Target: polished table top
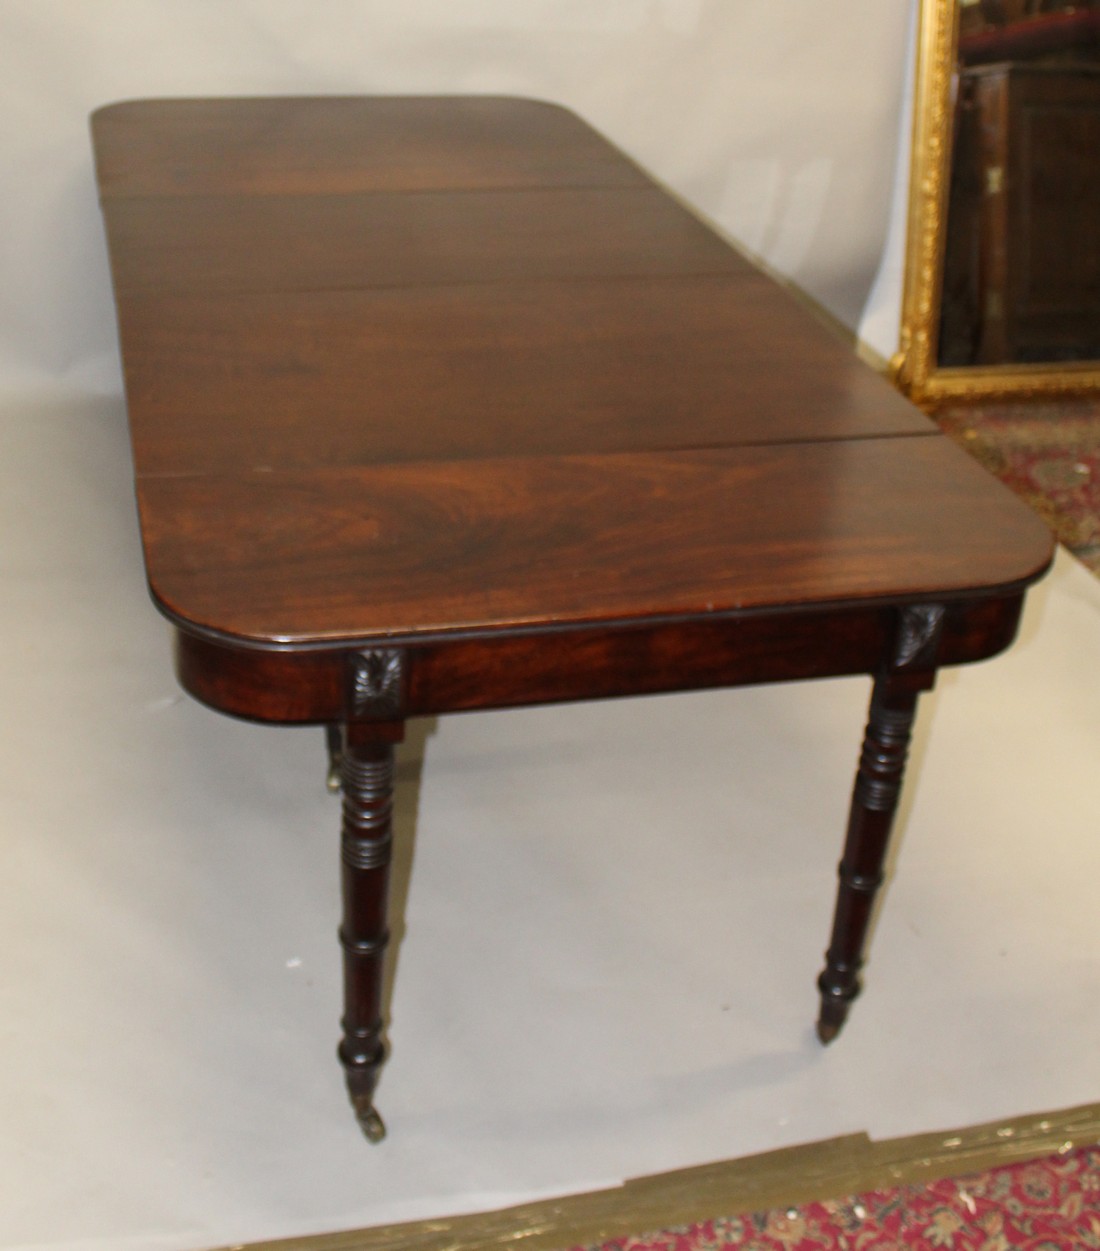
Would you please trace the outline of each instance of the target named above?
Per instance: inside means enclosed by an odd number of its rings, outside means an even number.
[[[411,715],[850,673],[874,674],[871,709],[853,795],[817,1030],[823,1043],[836,1038],[854,1001],[918,697],[941,666],[987,658],[1011,643],[1026,587],[1049,563],[1053,540],[1035,516],[938,432],[775,281],[763,275],[571,113],[516,99],[322,99],[133,102],[101,110],[93,123],[119,316],[145,557],[152,593],[177,628],[177,673],[188,691],[220,710],[262,720],[328,723],[332,781],[340,790],[345,1008],[339,1052],[356,1116],[370,1140],[383,1136],[373,1092],[385,1056],[383,990],[396,743]]]
[[[151,586],[160,605],[182,628],[254,645],[289,645],[734,613],[780,607],[967,595],[1030,581],[1051,556],[1047,531],[773,281],[760,273],[568,111],[511,98],[324,98],[133,102],[103,109],[93,122],[119,311],[144,543]]]

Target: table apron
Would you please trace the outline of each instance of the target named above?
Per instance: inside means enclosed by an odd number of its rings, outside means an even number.
[[[754,614],[672,621],[503,632],[406,640],[364,640],[342,645],[265,648],[192,633],[176,626],[176,671],[181,685],[198,700],[222,712],[253,720],[286,723],[326,723],[344,721],[397,721],[413,716],[878,672],[891,663],[902,605],[881,605]],[[946,603],[942,634],[932,668],[981,661],[1005,649],[1015,637],[1024,594],[1020,591]]]

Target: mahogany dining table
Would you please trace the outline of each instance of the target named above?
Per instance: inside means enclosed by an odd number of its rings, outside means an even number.
[[[260,721],[325,726],[342,802],[342,926],[345,1008],[339,1052],[354,1110],[369,1139],[384,1134],[373,1096],[386,1049],[382,997],[396,746],[409,717],[858,673],[874,679],[841,863],[835,917],[820,986],[819,1038],[834,1039],[859,991],[869,920],[898,800],[916,702],[941,667],[990,658],[1013,641],[1026,589],[1050,564],[1053,540],[1036,516],[973,462],[809,310],[574,114],[551,104],[507,97],[334,97],[131,100],[93,115],[94,146],[116,298],[144,556],[152,598],[174,627],[177,678],[190,694],[221,712]],[[677,836],[678,854],[691,855],[691,830]]]

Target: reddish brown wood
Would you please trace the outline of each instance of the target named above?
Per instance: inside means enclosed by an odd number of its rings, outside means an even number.
[[[918,695],[932,686],[940,654],[946,614],[944,605],[928,604],[907,607],[900,613],[892,650],[874,683],[868,724],[856,776],[843,857],[839,867],[839,886],[831,941],[826,957],[826,966],[818,981],[822,1004],[816,1032],[823,1043],[831,1042],[842,1029],[851,1005],[861,990],[860,976],[873,906],[884,879],[884,863],[901,792]]]
[[[302,644],[459,631],[587,625],[668,617],[889,601],[934,589],[943,595],[990,595],[1026,582],[1049,559],[1050,537],[1025,508],[941,436],[859,439],[663,453],[418,461],[394,465],[243,475],[153,476],[139,482],[139,499],[152,589],[163,609],[182,625],[257,643]]]
[[[152,595],[177,628],[177,668],[184,687],[216,709],[261,720],[342,725],[346,1018],[341,1052],[354,1104],[374,1132],[373,1089],[384,1052],[381,1013],[393,741],[410,715],[852,673],[881,674],[868,751],[890,754],[898,692],[912,684],[899,627],[915,604],[942,603],[937,654],[920,671],[989,657],[1011,642],[1026,587],[1048,564],[1053,541],[1035,517],[967,459],[779,286],[750,267],[582,122],[560,109],[513,99],[332,99],[132,102],[99,112],[93,126],[115,279],[144,548]],[[866,796],[884,781],[865,760],[825,992],[828,1003],[846,1003],[863,943],[862,881],[885,839],[883,814]]]
[[[344,962],[344,1000],[343,1035],[338,1052],[357,1119],[369,1139],[377,1142],[384,1134],[384,1126],[374,1107],[373,1095],[385,1054],[383,1010],[383,963],[390,936],[387,923],[394,787],[394,743],[402,738],[401,725],[361,726],[351,722],[344,730],[340,761],[343,814],[341,848],[343,915],[340,936]]]
[[[404,644],[407,657],[403,715],[410,716],[873,672],[881,665],[892,644],[896,613],[890,607],[773,613],[731,614],[648,624],[630,623],[589,629],[505,631],[394,641]],[[181,630],[176,637],[176,669],[182,686],[212,708],[245,718],[293,723],[338,721],[349,715],[346,687],[349,650],[340,646],[303,649],[243,649]],[[986,659],[1007,647],[1014,637],[1024,593],[950,604],[941,649],[940,665],[956,665]]]
[[[252,292],[336,290],[518,280],[754,273],[747,261],[729,248],[688,211],[656,188],[579,187],[553,190],[505,191],[446,191],[322,196],[208,197],[122,199],[110,208],[110,242],[118,290],[158,293],[196,291]]]
[[[127,101],[100,108],[93,117],[99,188],[104,199],[146,196],[321,195],[424,190],[649,185],[647,177],[572,113],[548,102],[500,97],[327,97],[307,99],[295,97]]]
[[[652,277],[653,262],[637,261],[643,276],[607,275],[601,262],[592,278],[550,278],[332,290],[121,292],[118,302],[138,474],[143,479],[185,473],[250,475],[364,467],[395,461],[491,461],[503,456],[682,450],[906,434],[937,437],[929,421],[847,351],[788,295],[758,273]]]
[[[834,1040],[846,1021],[850,1007],[861,991],[860,972],[864,962],[867,934],[875,899],[884,879],[884,863],[901,789],[918,694],[907,682],[897,683],[884,676],[876,681],[852,800],[843,856],[838,873],[840,879],[831,940],[826,956],[826,966],[817,983],[822,997],[816,1034],[824,1044]]]
[[[1074,11],[1074,0],[1056,0],[1045,7],[1054,10],[1040,14],[1032,13],[1022,20],[983,20],[974,8],[970,11],[973,16],[960,32],[958,51],[960,64],[966,67],[997,62],[1027,62],[1052,54],[1064,56],[1072,50],[1080,50],[1078,55],[1095,58],[1095,48],[1100,42],[1100,12],[1088,7]]]
[[[992,64],[966,70],[960,75],[960,136],[953,155],[947,255],[945,259],[945,302],[940,359],[943,364],[991,364],[1094,359],[1100,356],[1100,226],[1095,206],[1100,198],[1100,65],[1071,63]]]

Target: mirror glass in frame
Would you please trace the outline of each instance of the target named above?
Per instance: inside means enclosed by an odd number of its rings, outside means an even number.
[[[1100,0],[920,0],[908,232],[898,380],[914,399],[926,403],[998,395],[1040,395],[1100,390]]]

